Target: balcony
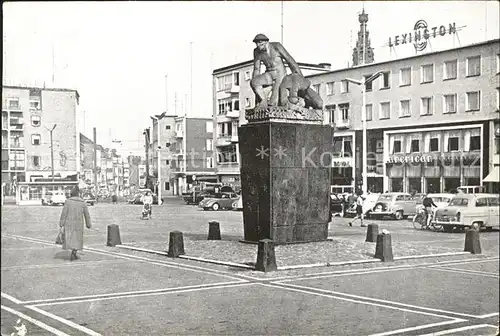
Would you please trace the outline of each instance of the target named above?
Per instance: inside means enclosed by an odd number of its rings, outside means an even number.
[[[22,118],[10,118],[10,130],[13,131],[23,131],[24,127],[24,119]]]
[[[230,145],[231,143],[232,136],[228,135],[222,135],[218,137],[215,142],[215,146],[217,147]]]
[[[232,84],[230,85],[226,85],[224,92],[229,93],[239,93],[240,91],[240,87],[241,86]]]
[[[181,130],[176,130],[175,133],[175,137],[179,138],[183,138],[184,136],[184,132]]]
[[[239,174],[240,172],[239,162],[224,162],[222,163],[218,163],[217,166],[217,173],[220,174]]]
[[[226,115],[229,118],[239,118],[240,116],[240,111],[238,110],[231,110],[233,111],[228,111]]]
[[[348,119],[339,119],[335,124],[336,128],[341,129],[346,129],[350,127],[350,120]]]

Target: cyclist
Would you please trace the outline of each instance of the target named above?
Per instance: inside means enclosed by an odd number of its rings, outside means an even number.
[[[437,205],[433,202],[432,198],[428,196],[428,193],[423,199],[423,205],[425,210],[426,216],[426,225],[427,229],[430,225],[430,224],[432,217],[432,207],[436,207],[437,209]]]

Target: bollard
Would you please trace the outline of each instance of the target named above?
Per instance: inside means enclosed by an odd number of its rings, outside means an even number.
[[[392,247],[391,240],[391,235],[387,233],[382,233],[377,235],[377,239],[375,257],[380,259],[384,262],[388,262],[393,261]]]
[[[111,246],[113,247],[116,245],[121,245],[121,241],[119,229],[119,226],[115,224],[111,224],[113,225],[108,225],[107,230],[107,246]]]
[[[263,239],[258,242],[258,247],[257,260],[255,268],[256,270],[266,272],[272,271],[276,271],[277,269],[276,261],[275,256],[274,244],[272,240],[268,239]]]
[[[219,222],[215,221],[210,221],[209,224],[209,229],[208,236],[207,240],[221,240],[220,226]]]
[[[369,224],[367,230],[366,238],[365,242],[377,242],[377,237],[379,233],[378,230],[378,224]]]
[[[465,246],[464,250],[465,252],[469,252],[473,254],[481,254],[481,249],[479,235],[479,231],[472,229],[468,229],[466,230],[465,241]]]
[[[183,255],[185,254],[183,241],[183,236],[182,232],[178,231],[172,231],[174,232],[170,232],[169,244],[168,249],[168,254],[166,254],[170,257],[178,257],[179,255]]]

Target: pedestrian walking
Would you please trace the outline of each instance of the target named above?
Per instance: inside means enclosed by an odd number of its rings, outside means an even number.
[[[112,196],[112,202],[115,206],[117,203],[118,198],[115,192]]]
[[[361,227],[365,227],[366,226],[363,221],[364,219],[364,215],[363,206],[365,198],[359,191],[356,201],[356,215],[350,223],[349,221],[349,226],[353,226],[351,225],[358,219],[360,219],[361,225]]]
[[[153,198],[151,194],[151,192],[147,191],[144,196],[142,196],[141,200],[143,204],[143,217],[147,217],[147,219],[151,219],[152,213],[152,208]]]
[[[61,214],[59,226],[63,231],[62,249],[67,250],[71,250],[71,255],[70,260],[80,259],[77,255],[77,251],[83,249],[83,236],[84,224],[89,230],[92,226],[89,211],[86,203],[79,195],[79,188],[75,186],[71,191],[70,198],[67,199],[65,203]]]

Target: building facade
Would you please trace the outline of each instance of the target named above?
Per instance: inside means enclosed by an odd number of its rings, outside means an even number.
[[[70,179],[76,181],[81,168],[80,159],[80,142],[77,109],[79,102],[79,95],[76,90],[66,89],[44,88],[12,86],[2,86],[2,182],[6,183],[8,192],[14,190],[16,182],[29,182],[37,178],[51,178],[54,170],[54,179]]]
[[[213,71],[213,122],[214,126],[213,141],[215,152],[215,164],[218,181],[233,186],[237,189],[241,187],[240,175],[240,164],[238,140],[238,127],[246,123],[245,114],[245,109],[255,106],[255,96],[250,86],[254,64],[252,60],[217,69]],[[322,63],[318,65],[305,63],[298,63],[302,71],[305,76],[330,70],[330,64],[326,63]],[[264,65],[261,71],[264,72]]]
[[[368,189],[375,191],[442,192],[453,190],[462,185],[483,185],[483,179],[494,170],[491,163],[498,152],[498,137],[495,133],[499,119],[499,52],[500,44],[498,39],[472,45],[395,60],[333,71],[308,77],[316,86],[325,103],[326,114],[325,121],[335,127],[334,144],[341,143],[334,151],[339,157],[333,160],[333,165],[344,165],[348,167],[335,170],[333,175],[345,177],[345,183],[352,176],[352,187],[359,186],[362,179],[362,99],[361,88],[345,79],[349,78],[360,80],[380,72],[380,77],[366,86],[367,164]]]

